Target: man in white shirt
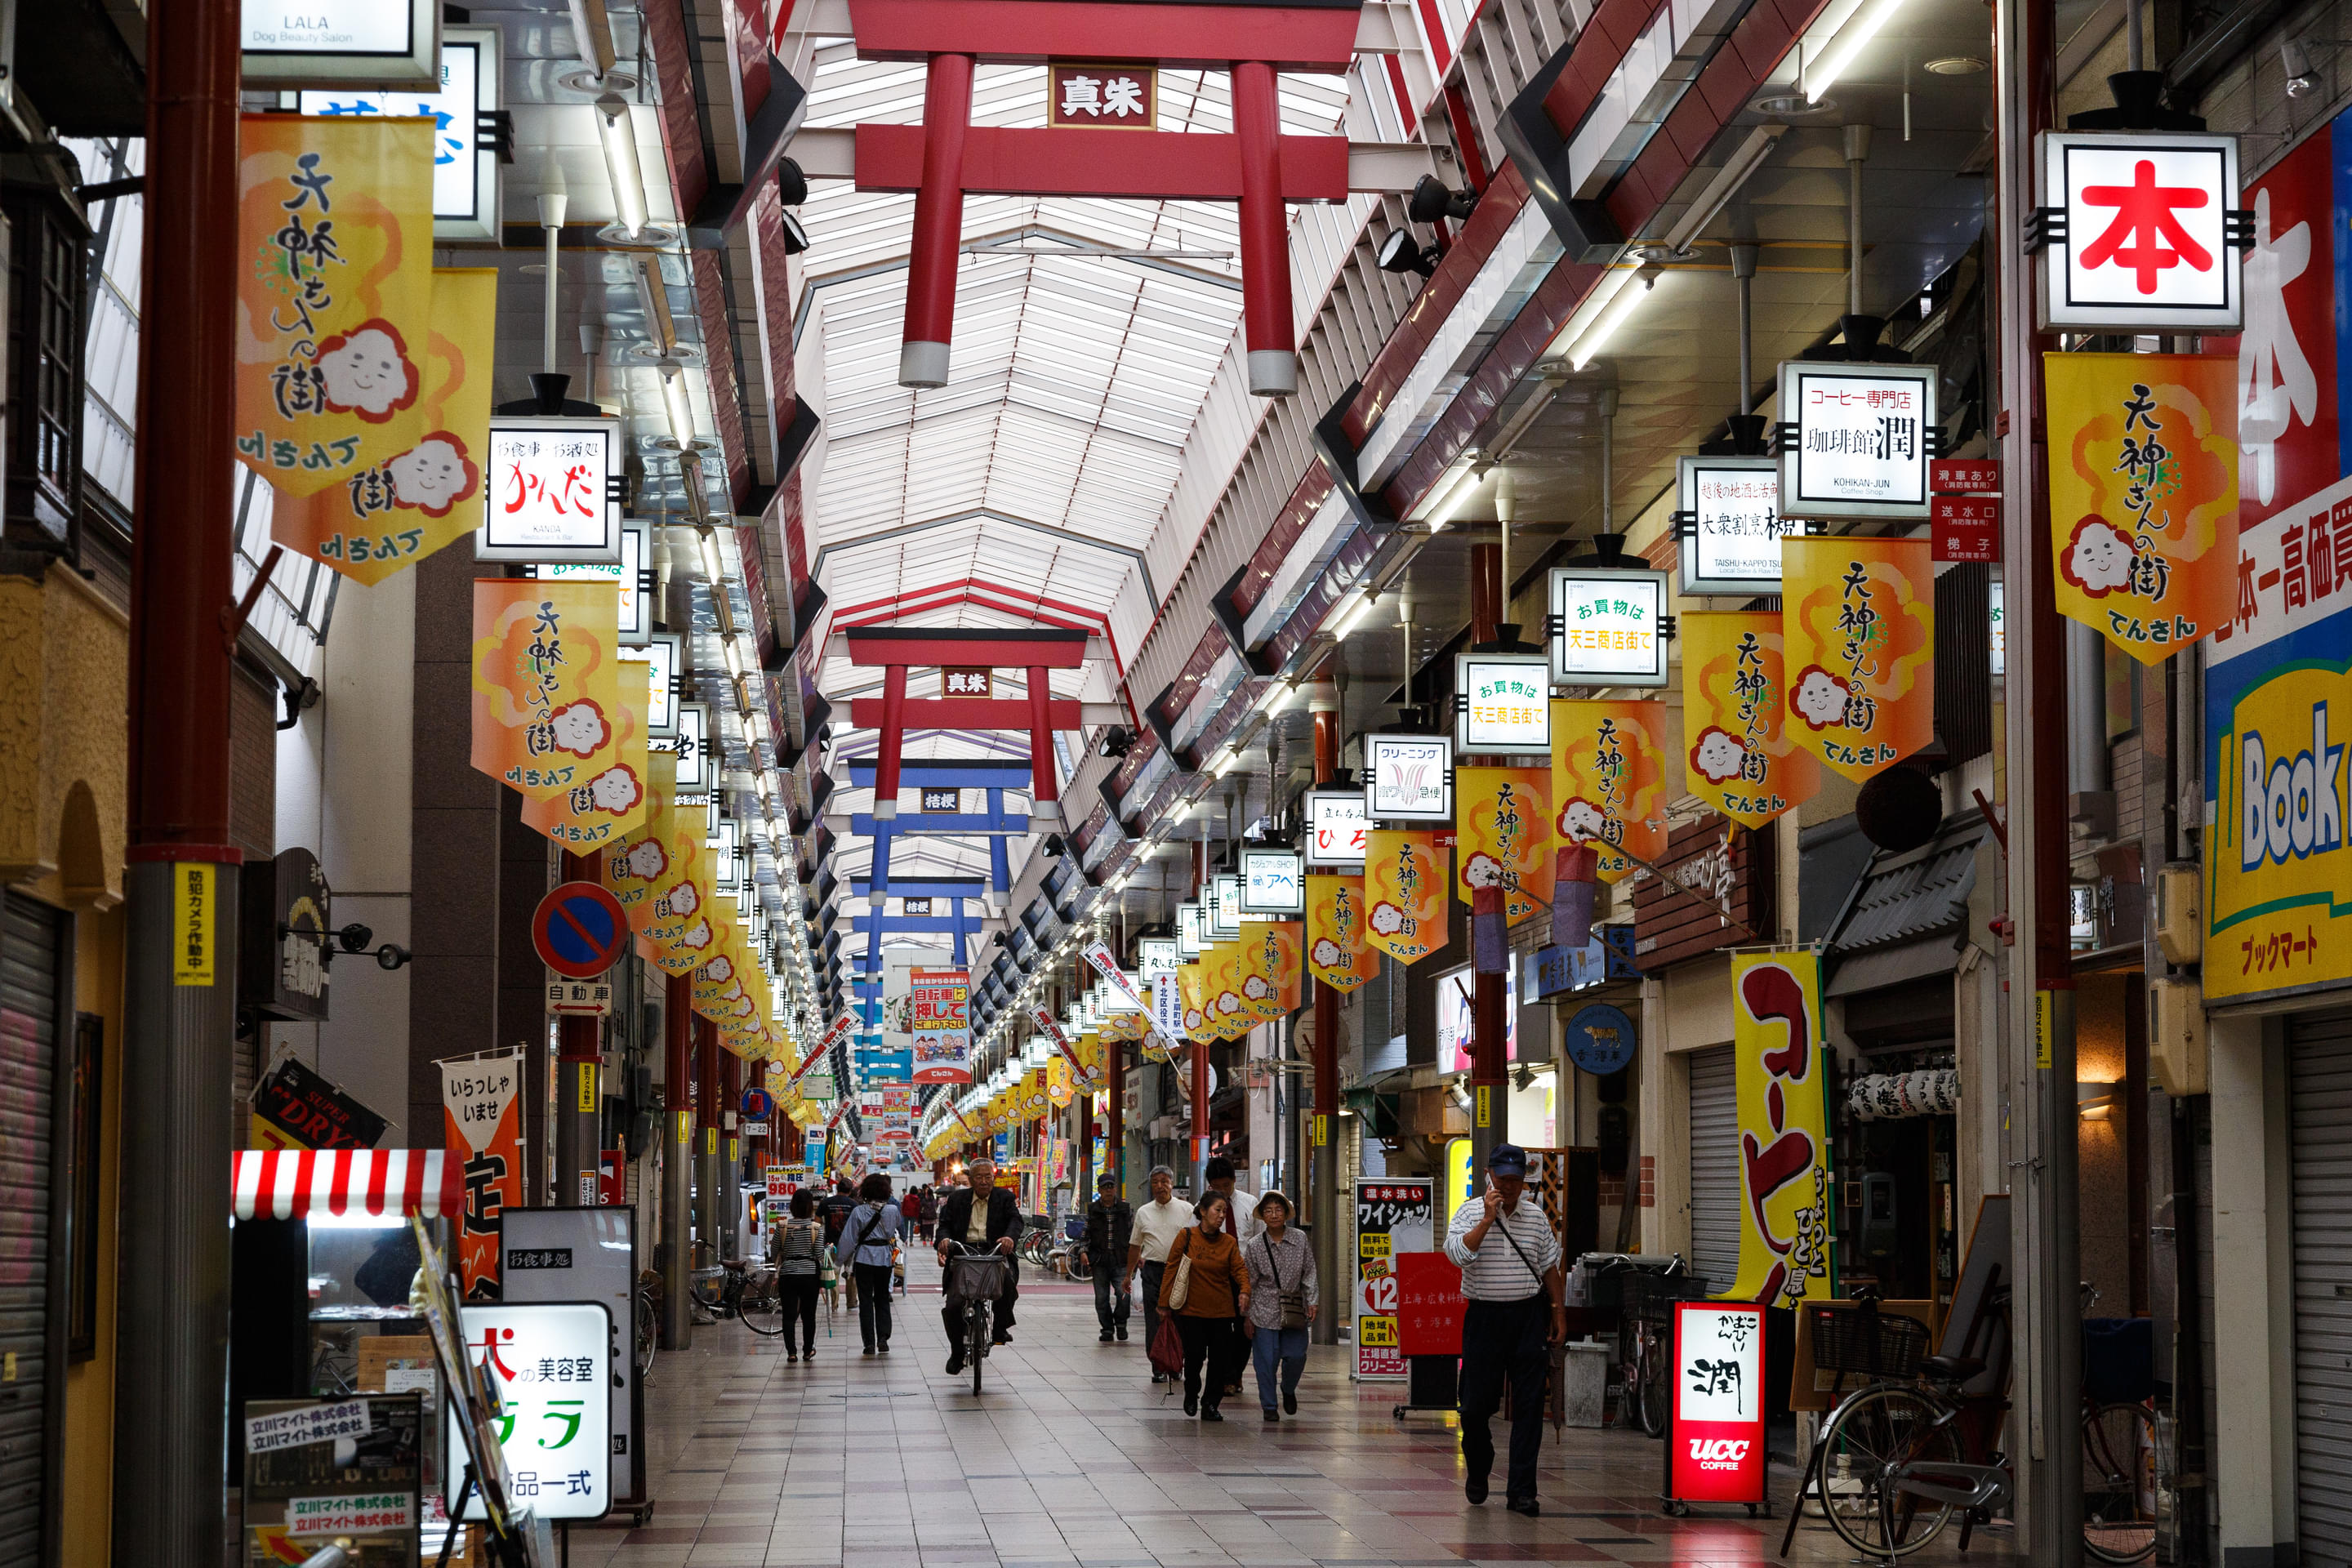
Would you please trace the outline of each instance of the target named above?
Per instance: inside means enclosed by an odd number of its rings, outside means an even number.
[[[1529,1517],[1539,1515],[1536,1481],[1549,1363],[1548,1346],[1565,1338],[1565,1280],[1560,1243],[1540,1205],[1525,1200],[1526,1152],[1506,1142],[1491,1151],[1484,1198],[1464,1203],[1452,1218],[1443,1250],[1462,1270],[1465,1303],[1459,1404],[1467,1500],[1483,1504],[1496,1453],[1488,1424],[1499,1406],[1505,1378],[1509,1380],[1513,1405],[1507,1487],[1507,1507]]]
[[[1123,1294],[1129,1289],[1139,1266],[1142,1279],[1147,1351],[1155,1336],[1160,1317],[1159,1301],[1167,1257],[1178,1236],[1194,1223],[1194,1205],[1173,1195],[1173,1172],[1161,1164],[1150,1173],[1150,1201],[1134,1208],[1125,1270],[1119,1284]],[[1154,1369],[1152,1383],[1163,1383],[1165,1374]]]

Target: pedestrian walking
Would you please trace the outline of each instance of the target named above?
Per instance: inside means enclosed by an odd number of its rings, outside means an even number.
[[[1277,1422],[1281,1413],[1297,1415],[1297,1389],[1306,1365],[1310,1328],[1319,1297],[1313,1251],[1305,1236],[1291,1226],[1294,1210],[1286,1194],[1270,1190],[1258,1200],[1256,1216],[1262,1227],[1256,1238],[1242,1249],[1249,1278],[1248,1311],[1245,1320],[1264,1421]],[[1277,1409],[1277,1369],[1279,1373],[1279,1413]]]
[[[814,1358],[816,1301],[820,1288],[821,1259],[825,1242],[822,1222],[815,1217],[814,1193],[804,1188],[792,1194],[789,1215],[774,1225],[770,1254],[775,1262],[783,1308],[782,1335],[790,1363]]]
[[[1174,1314],[1184,1346],[1184,1412],[1206,1422],[1223,1422],[1219,1407],[1241,1358],[1237,1351],[1240,1320],[1249,1308],[1249,1278],[1241,1259],[1239,1244],[1225,1231],[1226,1202],[1221,1194],[1207,1194],[1196,1212],[1196,1223],[1181,1234],[1172,1247],[1161,1285],[1161,1310]]]
[[[919,1218],[919,1239],[927,1245],[932,1242],[938,1209],[941,1197],[940,1188],[935,1184],[923,1188],[920,1197]]]
[[[1540,1205],[1526,1199],[1527,1153],[1506,1142],[1491,1151],[1485,1194],[1456,1210],[1443,1250],[1461,1268],[1465,1302],[1459,1403],[1467,1500],[1484,1503],[1496,1453],[1489,1428],[1507,1378],[1513,1405],[1507,1483],[1507,1507],[1530,1518],[1540,1513],[1536,1489],[1549,1346],[1566,1337],[1565,1287],[1560,1244]]]
[[[1086,1215],[1085,1243],[1092,1279],[1101,1342],[1126,1341],[1130,1310],[1127,1264],[1133,1223],[1133,1209],[1119,1197],[1119,1177],[1107,1173],[1098,1179],[1097,1197]]]
[[[1223,1197],[1226,1205],[1225,1230],[1245,1248],[1262,1229],[1256,1213],[1257,1196],[1237,1187],[1235,1167],[1231,1160],[1220,1155],[1206,1162],[1202,1176],[1208,1193]],[[1242,1358],[1234,1362],[1232,1384],[1223,1391],[1228,1397],[1241,1394],[1240,1375]]]
[[[835,1190],[820,1203],[820,1215],[825,1226],[827,1243],[833,1247],[837,1262],[845,1307],[854,1308],[857,1300],[856,1279],[850,1259],[840,1245],[845,1226],[858,1202],[852,1184],[845,1176],[835,1179]]]
[[[859,1202],[843,1227],[843,1247],[854,1268],[864,1355],[887,1354],[892,1330],[890,1298],[894,1251],[900,1216],[898,1205],[892,1202],[889,1178],[877,1173],[866,1176],[858,1190]]]
[[[1148,1177],[1151,1200],[1135,1208],[1121,1289],[1124,1293],[1129,1280],[1140,1272],[1145,1319],[1145,1339],[1148,1346],[1155,1340],[1161,1313],[1160,1303],[1167,1258],[1177,1237],[1194,1223],[1194,1210],[1190,1203],[1173,1196],[1173,1171],[1165,1164],[1154,1167]],[[1155,1367],[1151,1377],[1154,1384],[1164,1383],[1166,1375]]]

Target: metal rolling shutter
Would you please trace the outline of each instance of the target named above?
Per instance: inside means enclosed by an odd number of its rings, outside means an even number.
[[[60,993],[63,983],[62,920],[55,910],[10,893],[0,930],[0,1353],[14,1357],[16,1380],[0,1382],[0,1568],[42,1563],[47,1455],[47,1379],[54,1371],[48,1359],[53,1110]]]
[[[2300,1562],[2316,1568],[2340,1568],[2352,1562],[2352,1009],[2292,1017],[2287,1026],[2291,1077],[2293,1281],[2295,1331],[2294,1366]]]
[[[1729,1045],[1690,1053],[1688,1133],[1693,1271],[1708,1281],[1710,1289],[1722,1290],[1738,1276],[1740,1192],[1735,1051]]]

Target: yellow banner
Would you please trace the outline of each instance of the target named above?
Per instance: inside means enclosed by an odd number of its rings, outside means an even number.
[[[1548,767],[1466,767],[1456,769],[1457,864],[1461,900],[1466,904],[1481,888],[1499,887],[1504,892],[1507,923],[1517,925],[1550,905],[1555,867]]]
[[[1786,733],[1803,751],[1859,783],[1926,746],[1933,739],[1935,640],[1932,544],[1927,540],[1802,537],[1782,537],[1784,656],[1789,682]]]
[[[557,795],[526,800],[520,813],[522,823],[574,853],[587,853],[618,839],[645,821],[647,810],[648,749],[646,732],[650,665],[642,661],[619,660],[614,682],[617,700],[604,745],[582,763],[583,781]]]
[[[1761,826],[1819,792],[1821,773],[1814,755],[1794,748],[1784,730],[1786,687],[1782,652],[1782,616],[1770,612],[1685,613],[1676,623],[1682,647],[1685,788],[1728,818],[1751,827]]]
[[[619,705],[617,590],[610,582],[546,582],[477,578],[474,595],[471,764],[532,799],[548,799],[586,784],[599,771],[587,764],[609,751]]]
[[[648,936],[656,948],[655,962],[667,974],[685,974],[698,966],[713,949],[713,868],[703,843],[708,830],[701,811],[670,812],[667,847],[669,868],[658,888],[656,909]]]
[[[1177,973],[1184,1033],[1188,1038],[1204,1037],[1208,1026],[1207,1007],[1209,1004],[1207,966],[1202,959],[1180,963]]]
[[[1552,752],[1550,798],[1556,844],[1591,844],[1598,849],[1598,879],[1613,884],[1631,873],[1635,865],[1615,847],[1654,864],[1665,850],[1664,737],[1669,715],[1664,703],[1646,700],[1561,700],[1551,704]]]
[[[1438,846],[1435,833],[1374,829],[1367,837],[1365,886],[1367,938],[1373,946],[1390,957],[1410,965],[1447,944],[1448,851]]]
[[[1204,1005],[1210,1034],[1225,1041],[1238,1038],[1250,1026],[1251,1017],[1245,1015],[1241,991],[1242,978],[1239,973],[1240,942],[1236,941],[1204,943],[1202,961],[1205,977]]]
[[[648,754],[646,811],[641,822],[603,850],[602,880],[624,908],[632,927],[641,936],[648,935],[656,924],[657,890],[670,867],[668,841],[675,784],[675,755],[666,750]]]
[[[426,340],[426,360],[418,439],[402,452],[308,496],[277,494],[270,521],[273,540],[362,583],[373,584],[476,530],[492,396],[490,353],[496,328],[496,268],[436,270],[432,275],[433,314]]]
[[[2145,665],[2159,662],[2231,619],[2238,590],[2238,355],[2045,353],[2051,532],[2058,611],[2101,631],[2112,642]]]
[[[1829,1209],[1834,1192],[1825,1116],[1818,956],[1809,948],[1734,953],[1731,963],[1742,1202],[1739,1276],[1727,1290],[1717,1286],[1717,1296],[1783,1307],[1837,1294],[1828,1271]]]
[[[1294,921],[1245,921],[1242,927],[1240,970],[1245,1008],[1259,1021],[1276,1021],[1299,1006],[1301,984],[1300,942],[1301,926]]]
[[[415,447],[423,433],[424,354],[435,306],[431,259],[435,125],[431,119],[250,114],[240,117],[236,455],[285,495],[307,496],[365,473]],[[486,338],[471,347],[486,356],[492,346]]]
[[[1345,994],[1366,983],[1377,971],[1379,962],[1368,939],[1365,918],[1366,905],[1363,877],[1315,874],[1306,879],[1307,963],[1315,978]]]
[[[1055,1108],[1066,1108],[1076,1098],[1076,1085],[1074,1070],[1066,1058],[1057,1053],[1048,1062],[1046,1069],[1046,1089],[1049,1101]]]

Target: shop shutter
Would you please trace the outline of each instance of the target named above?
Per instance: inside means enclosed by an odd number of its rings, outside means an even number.
[[[2315,1568],[2340,1568],[2352,1562],[2352,1009],[2295,1016],[2288,1021],[2292,1131],[2292,1206],[2295,1401],[2300,1561]]]
[[[1740,1190],[1737,1094],[1734,1047],[1727,1045],[1690,1053],[1688,1133],[1693,1271],[1717,1291],[1728,1287],[1738,1272]]]
[[[63,973],[62,916],[47,906],[12,892],[5,899],[5,924],[0,924],[0,1353],[15,1361],[15,1380],[0,1382],[0,1568],[32,1568],[42,1562],[47,1458],[57,1446],[47,1440],[48,1377],[63,1371],[49,1364],[53,1097]]]

